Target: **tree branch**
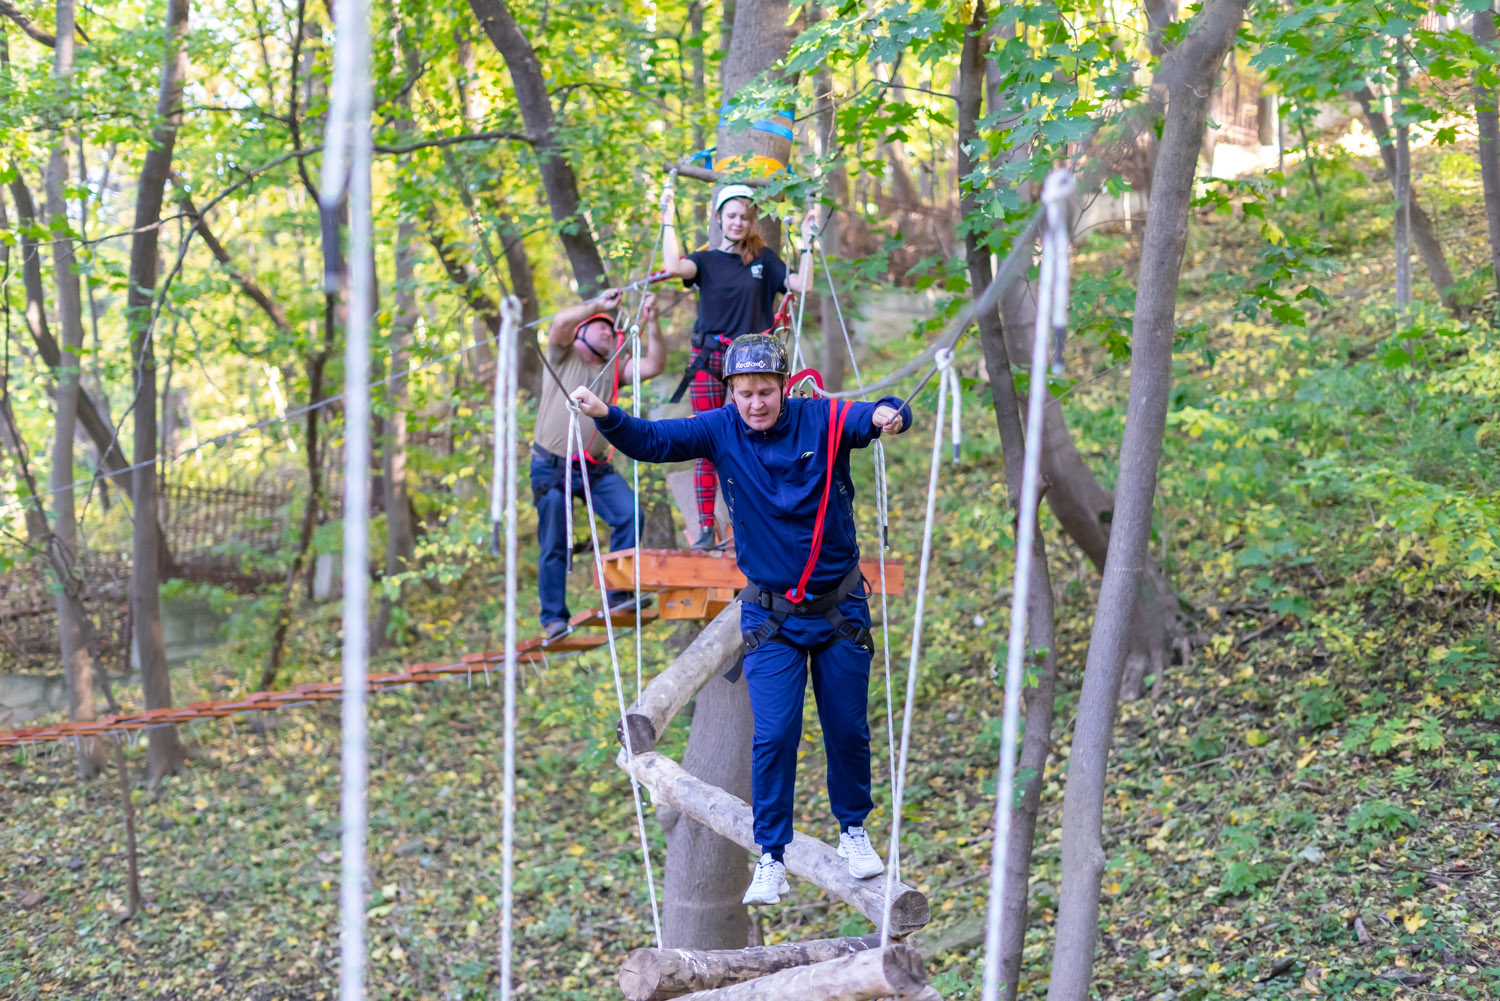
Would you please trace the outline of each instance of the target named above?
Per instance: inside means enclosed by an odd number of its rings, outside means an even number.
[[[55,48],[56,42],[55,35],[44,31],[33,22],[9,0],[0,0],[0,13],[9,18],[29,36],[34,40],[50,48]]]

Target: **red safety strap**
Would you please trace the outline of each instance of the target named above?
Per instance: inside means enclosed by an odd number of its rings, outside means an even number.
[[[845,423],[852,406],[837,400],[830,400],[830,412],[828,446],[828,457],[823,491],[820,501],[808,560],[795,587],[786,592],[787,599],[795,603],[801,602],[806,596],[806,586],[818,562],[823,540],[826,513],[832,486],[835,465]]]
[[[824,383],[820,372],[816,368],[808,367],[791,376],[788,382],[788,393],[805,380],[811,380],[820,390],[824,388]]]

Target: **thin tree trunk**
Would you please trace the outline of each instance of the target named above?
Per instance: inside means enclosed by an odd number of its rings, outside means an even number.
[[[1500,289],[1500,116],[1497,112],[1496,90],[1481,83],[1481,76],[1485,71],[1482,61],[1475,71],[1475,109],[1479,135],[1478,156],[1480,163],[1492,265],[1497,289]],[[1495,15],[1491,6],[1486,6],[1473,14],[1472,37],[1477,47],[1490,54],[1492,66],[1500,56],[1497,52]]]
[[[15,203],[21,235],[22,278],[27,301],[25,314],[28,329],[39,356],[50,369],[56,370],[62,363],[61,349],[51,333],[46,321],[46,300],[41,268],[40,246],[30,232],[29,224],[37,219],[35,204],[29,189],[18,173],[9,185]],[[99,453],[102,466],[122,497],[130,498],[133,488],[131,473],[125,471],[128,463],[112,423],[100,412],[88,394],[80,394],[78,405],[78,421]],[[173,565],[165,534],[158,521],[155,530],[161,555],[160,571],[164,576],[172,573]]]
[[[555,118],[541,65],[531,44],[513,18],[505,0],[470,0],[470,5],[485,32],[500,53],[511,76],[517,104],[532,140],[549,206],[581,295],[588,298],[606,285],[605,268],[586,218],[582,213],[575,175],[556,134]]]
[[[4,357],[0,361],[0,441],[12,456],[26,495],[23,505],[27,544],[40,552],[46,547],[49,530],[43,503],[31,465],[29,452],[14,414],[10,392],[10,362],[11,314],[9,281],[11,273],[11,244],[0,240],[0,283],[3,287],[4,333]],[[10,226],[3,197],[0,197],[0,230],[8,230]]]
[[[1014,808],[1005,856],[1008,896],[1003,902],[1008,937],[1001,945],[1002,981],[1007,1001],[1016,998],[1025,933],[1032,853],[1046,762],[1050,753],[1056,673],[1054,602],[1044,536],[1039,528],[1034,537],[1027,609],[1027,647],[1048,651],[1034,665],[1038,683],[1025,687],[1025,734],[1017,763],[1021,801]],[[992,311],[977,318],[988,369],[997,426],[1001,436],[1010,509],[1019,510],[1023,481],[1025,442],[1020,408],[1000,316]],[[987,12],[981,0],[964,37],[959,70],[958,129],[955,154],[960,178],[976,169],[967,150],[983,148],[977,141],[984,85]],[[965,234],[965,251],[972,292],[979,295],[993,280],[990,255],[975,232]],[[963,185],[960,196],[960,212],[967,219],[980,208],[974,191]],[[1007,101],[1010,95],[995,95],[999,101]]]
[[[93,663],[88,646],[82,595],[83,584],[77,569],[79,553],[74,483],[74,445],[80,389],[84,338],[80,288],[72,239],[58,238],[52,243],[58,293],[57,308],[62,337],[62,364],[56,368],[56,405],[51,479],[53,519],[49,557],[56,580],[55,604],[59,630],[59,642],[69,701],[69,718],[74,721],[94,721]],[[46,177],[47,204],[53,232],[68,232],[65,195],[68,165],[65,133],[59,130],[51,151]],[[56,11],[59,38],[54,50],[54,78],[67,95],[73,73],[75,12],[73,0],[58,0]],[[87,780],[99,772],[104,752],[96,737],[74,742],[78,776]]]
[[[487,210],[494,219],[514,294],[522,301],[522,324],[534,324],[541,314],[534,274],[518,227],[496,203],[498,178],[487,187]],[[460,114],[465,123],[475,123],[478,118],[472,81],[477,77],[472,45],[467,38],[459,38],[457,49]],[[517,339],[518,385],[536,399],[540,393],[543,373],[540,352],[525,350],[523,340]],[[489,329],[489,337],[497,336],[500,328],[498,309],[491,303],[490,309],[480,318]],[[535,326],[528,326],[520,332],[520,337],[537,337]],[[493,361],[494,351],[487,348],[481,355]],[[488,233],[475,233],[478,240],[489,241]],[[454,269],[445,265],[451,276],[455,275]]]
[[[319,433],[319,405],[324,399],[324,377],[327,363],[333,352],[339,299],[334,295],[325,295],[324,335],[321,348],[309,356],[308,367],[310,410],[305,414],[304,445],[308,483],[308,495],[299,528],[298,544],[286,576],[265,665],[260,681],[260,689],[269,689],[274,685],[284,653],[285,640],[291,624],[296,580],[306,562],[322,499],[322,457]],[[308,574],[310,592],[312,576]]]
[[[1403,121],[1396,127],[1395,170],[1393,181],[1396,201],[1393,230],[1395,262],[1395,304],[1397,312],[1403,319],[1409,316],[1412,297],[1412,274],[1410,252],[1411,165],[1410,160],[1409,126]],[[1399,85],[1393,106],[1395,117],[1403,117],[1399,103],[1406,87],[1408,74],[1402,61],[1398,74]]]
[[[1130,624],[1148,551],[1153,504],[1170,391],[1176,301],[1193,184],[1213,79],[1243,18],[1247,0],[1210,0],[1197,16],[1188,35],[1163,65],[1170,94],[1143,240],[1133,324],[1130,390],[1114,517],[1071,747],[1064,801],[1060,898],[1048,1001],[1086,1001],[1098,927],[1099,891],[1106,858],[1102,841],[1103,810],[1117,696],[1130,638]]]
[[[168,177],[180,118],[183,83],[187,68],[187,0],[166,0],[166,44],[151,145],[146,153],[137,190],[127,307],[137,393],[134,411],[134,486],[135,514],[131,600],[137,647],[147,708],[171,706],[171,688],[161,624],[157,540],[151,529],[157,518],[157,410],[156,361],[151,328],[158,263],[158,226],[165,185]],[[174,726],[151,729],[148,774],[151,782],[178,771],[186,756]]]
[[[407,412],[410,402],[409,381],[398,377],[388,387],[389,410],[384,423],[385,438],[382,450],[384,501],[387,524],[385,559],[385,580],[371,639],[372,651],[379,652],[391,644],[389,634],[395,602],[400,599],[388,593],[394,579],[408,568],[416,547],[407,480]],[[391,322],[389,366],[393,374],[402,372],[408,365],[411,343],[418,316],[415,283],[415,252],[416,224],[403,206],[397,228],[395,252],[394,309]],[[415,78],[420,69],[418,55],[402,29],[401,48],[409,77]],[[398,124],[407,134],[416,132],[409,115],[409,101],[403,100],[407,114]],[[411,170],[411,157],[402,157],[398,170],[404,174]]]
[[[845,363],[848,350],[840,323],[839,304],[828,288],[819,297],[819,325],[822,337],[821,370],[825,386],[832,392],[842,391],[845,383]],[[815,75],[814,90],[817,96],[817,129],[819,154],[826,160],[832,155],[836,142],[836,123],[833,99],[833,79],[831,71],[825,67]],[[825,256],[838,257],[842,255],[841,232],[841,211],[828,215],[819,237]],[[827,174],[827,195],[840,209],[848,206],[848,172],[841,166]],[[815,7],[810,9],[809,18],[813,18],[819,10]]]
[[[1454,291],[1454,279],[1441,243],[1438,239],[1430,219],[1422,207],[1413,188],[1408,196],[1407,201],[1410,223],[1410,234],[1444,306],[1460,318],[1467,312],[1467,307],[1457,301]],[[1377,105],[1375,96],[1367,86],[1355,92],[1355,97],[1362,109],[1367,126],[1377,139],[1382,157],[1394,189],[1399,171],[1395,146],[1391,138],[1391,128],[1384,114]]]
[[[126,836],[127,884],[128,910],[120,920],[126,920],[134,916],[141,908],[141,900],[135,818],[122,739],[116,737],[114,741],[114,761],[116,768],[121,799],[122,815]]]

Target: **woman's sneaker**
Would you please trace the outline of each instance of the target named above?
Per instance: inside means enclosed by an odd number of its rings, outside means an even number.
[[[855,878],[864,879],[880,874],[884,871],[883,863],[871,844],[868,835],[862,827],[852,827],[840,834],[838,852],[839,856],[847,860],[850,874]]]
[[[698,538],[690,547],[692,551],[716,551],[719,547],[715,534],[714,526],[707,526],[702,529]]]
[[[769,853],[764,853],[756,866],[752,881],[743,898],[742,903],[748,905],[774,905],[779,903],[781,894],[789,893],[790,889],[786,877],[784,864],[773,859]]]

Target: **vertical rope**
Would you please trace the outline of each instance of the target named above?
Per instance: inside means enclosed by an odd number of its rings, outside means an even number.
[[[893,700],[889,630],[889,600],[887,584],[886,553],[889,547],[889,503],[884,444],[880,438],[871,446],[875,469],[876,509],[879,534],[877,547],[881,596],[881,627],[883,649],[885,694],[886,698],[889,765],[893,773],[896,765],[895,720]],[[821,238],[821,232],[814,237],[816,250],[822,265],[856,383],[862,391],[864,387],[862,375]]]
[[[497,374],[495,405],[497,412],[504,412],[504,438],[497,436],[496,451],[504,455],[499,474],[503,481],[505,534],[504,691],[503,810],[502,845],[502,901],[500,1001],[509,1001],[512,989],[514,870],[515,770],[517,715],[517,490],[519,440],[516,411],[518,384],[519,323],[522,307],[519,298],[510,295],[501,302],[502,325],[497,346],[497,369],[503,363],[504,379]]]
[[[1004,903],[1008,880],[1004,865],[1015,792],[1014,778],[1026,639],[1026,618],[1039,495],[1043,411],[1048,390],[1046,373],[1049,333],[1062,330],[1067,320],[1069,276],[1066,202],[1073,189],[1073,177],[1065,170],[1056,170],[1045,181],[1042,194],[1045,222],[1042,239],[1043,247],[1029,385],[1026,442],[1016,544],[1016,557],[1009,634],[990,879],[982,1001],[996,1001],[1000,992],[1001,944],[1004,940]]]
[[[604,579],[604,571],[589,479],[584,470],[583,482],[587,521],[589,526],[597,581],[603,610],[607,643],[610,657],[621,725],[636,817],[644,870],[648,891],[657,948],[663,948],[660,914],[654,883],[654,875],[639,783],[633,771],[634,753],[629,726],[624,725],[626,710],[619,660]],[[569,444],[576,440],[581,451],[583,444],[577,406],[570,401]]]
[[[943,438],[943,418],[950,392],[956,398],[961,392],[957,374],[952,368],[953,352],[944,348],[937,353],[935,360],[940,377],[928,487],[926,511],[907,677],[899,756],[893,783],[893,805],[881,933],[882,947],[890,942],[890,918],[895,885],[899,879],[900,844],[906,773],[909,755],[915,696],[935,514],[940,455]]]
[[[640,461],[632,458],[633,518],[636,558],[632,560],[635,620],[634,646],[636,675],[636,698],[639,699],[643,686],[643,665],[640,576],[643,524],[641,516],[640,489]],[[631,365],[632,369],[632,416],[639,417],[641,391],[639,331],[638,324],[632,331]]]
[[[367,761],[366,676],[367,645],[369,420],[369,333],[373,303],[373,254],[370,180],[372,151],[369,19],[368,0],[341,0],[336,10],[336,53],[322,181],[323,217],[334,221],[330,259],[337,259],[337,208],[347,192],[350,218],[349,242],[350,276],[345,348],[346,426],[343,546],[343,605],[341,787],[341,948],[340,997],[346,1001],[360,1001],[364,996],[365,939],[364,908]]]

